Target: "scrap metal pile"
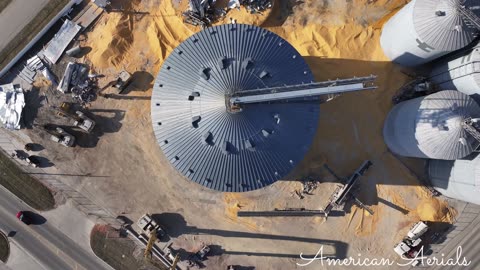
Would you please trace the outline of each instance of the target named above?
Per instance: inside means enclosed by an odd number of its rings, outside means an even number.
[[[83,105],[95,101],[97,96],[96,91],[98,88],[97,80],[93,78],[89,78],[89,67],[83,64],[69,62],[65,70],[64,75],[59,84],[57,89],[63,93],[67,93],[71,92],[73,97],[80,103]]]
[[[244,6],[247,10],[248,11],[252,14],[256,13],[260,13],[272,7],[272,3],[271,0],[239,0],[240,4],[240,5]]]
[[[214,7],[216,0],[189,0],[189,9],[182,13],[184,19],[184,23],[187,23],[195,26],[199,26],[203,29],[209,26],[219,18],[225,16],[226,12],[222,9],[218,9]],[[244,6],[251,14],[260,13],[272,7],[272,0],[230,0],[227,7],[227,11],[236,8],[240,9],[240,6]]]
[[[201,26],[202,29],[209,26],[215,19],[216,11],[214,7],[216,0],[189,0],[189,10],[182,13],[184,18],[184,22],[196,26]]]

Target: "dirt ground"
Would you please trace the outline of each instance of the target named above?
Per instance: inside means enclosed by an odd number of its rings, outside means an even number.
[[[91,64],[98,73],[106,75],[99,83],[104,86],[123,68],[135,74],[135,81],[124,94],[107,99],[99,97],[90,108],[91,115],[97,122],[97,128],[89,137],[77,131],[78,147],[68,149],[49,141],[47,137],[34,130],[26,130],[34,141],[44,145],[49,159],[65,174],[65,181],[95,198],[95,200],[115,212],[136,220],[147,211],[158,218],[174,241],[173,247],[185,251],[196,251],[203,242],[214,245],[213,254],[205,263],[208,269],[224,269],[230,264],[259,269],[330,269],[317,262],[307,267],[296,266],[300,254],[314,256],[323,245],[324,256],[344,257],[397,258],[392,249],[413,223],[421,219],[436,222],[452,222],[456,212],[441,200],[433,197],[422,187],[414,174],[389,152],[382,138],[383,121],[392,106],[391,99],[400,86],[409,80],[402,69],[388,61],[380,49],[379,40],[382,23],[408,1],[404,0],[333,0],[277,1],[273,10],[262,15],[250,15],[244,9],[231,11],[223,21],[228,23],[230,16],[240,23],[249,23],[265,27],[286,39],[303,55],[318,80],[376,74],[379,88],[373,91],[345,94],[331,102],[321,105],[317,134],[311,149],[301,164],[285,179],[263,189],[246,193],[221,193],[206,189],[188,180],[173,169],[160,150],[153,135],[150,118],[150,99],[153,81],[166,56],[180,43],[199,29],[184,25],[179,15],[186,5],[186,0],[127,0],[119,1],[123,11],[103,15],[92,30],[86,34],[86,44],[92,51],[79,61]],[[347,206],[345,217],[330,217],[327,221],[320,217],[290,218],[240,218],[235,215],[238,210],[269,210],[288,207],[322,208],[335,188],[337,181],[322,168],[327,163],[340,176],[347,177],[366,159],[373,161],[373,166],[361,180],[359,198],[374,210],[374,216],[355,206]],[[310,176],[322,182],[313,195],[301,200],[292,194],[302,185],[296,180]],[[45,117],[49,114],[45,106],[38,108],[38,118]],[[41,84],[40,92],[54,94]]]

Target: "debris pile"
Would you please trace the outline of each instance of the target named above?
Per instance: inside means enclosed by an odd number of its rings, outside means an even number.
[[[303,182],[303,187],[302,194],[309,195],[313,195],[312,192],[313,191],[318,187],[318,181],[314,180],[308,180]]]
[[[88,78],[89,67],[83,64],[69,62],[65,70],[64,75],[61,80],[57,88],[60,92],[65,93],[71,92],[74,98],[80,102],[83,105],[91,102],[95,100],[97,96],[96,91],[98,87],[97,80]]]
[[[251,14],[258,13],[260,13],[272,7],[272,3],[271,0],[240,0],[240,4],[246,8]]]
[[[313,195],[312,191],[313,192],[318,186],[320,181],[311,179],[304,179],[302,185],[303,183],[303,188],[302,190],[298,189],[294,191],[296,192],[294,193],[299,199],[303,199],[305,196],[306,195]]]
[[[23,109],[25,105],[25,99],[23,89],[16,85],[10,84],[5,85],[0,85],[0,122],[8,129],[20,129],[20,121]]]
[[[196,26],[201,26],[202,29],[207,27],[211,25],[217,18],[225,15],[224,11],[220,9],[215,9],[214,7],[216,0],[189,0],[189,9],[182,13],[184,22]]]

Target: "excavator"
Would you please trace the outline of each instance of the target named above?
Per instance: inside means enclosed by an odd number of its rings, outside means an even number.
[[[73,103],[63,102],[60,107],[60,108],[53,107],[57,112],[58,115],[69,118],[73,120],[73,125],[88,133],[90,133],[93,129],[94,128],[96,123],[82,112],[77,110],[73,113],[71,108]]]

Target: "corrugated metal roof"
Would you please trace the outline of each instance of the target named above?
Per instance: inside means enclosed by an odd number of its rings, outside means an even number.
[[[241,192],[262,188],[280,179],[290,172],[298,162],[302,160],[310,145],[315,134],[319,113],[319,102],[256,104],[246,104],[241,112],[233,113],[226,110],[226,95],[232,92],[258,88],[311,82],[313,77],[308,66],[298,52],[287,42],[275,34],[255,26],[239,24],[229,24],[209,28],[194,35],[178,46],[165,61],[155,82],[151,106],[153,129],[161,149],[177,170],[193,181],[212,189],[223,191]],[[268,77],[259,75],[268,71]]]
[[[432,94],[424,98],[420,105],[415,122],[415,137],[418,143],[420,150],[428,156],[434,158],[452,160],[464,157],[470,154],[478,144],[461,126],[462,121],[469,117],[475,118],[480,117],[480,108],[476,102],[468,96],[458,91],[447,90]],[[465,138],[468,142],[463,145],[460,141],[461,138]]]
[[[478,16],[480,16],[480,1],[476,0],[417,0],[414,7],[413,16],[415,29],[423,41],[437,50],[451,51],[459,49],[471,43],[478,34],[478,30],[465,20],[458,10],[458,6],[464,6],[472,10]],[[437,11],[441,12],[438,16]]]

